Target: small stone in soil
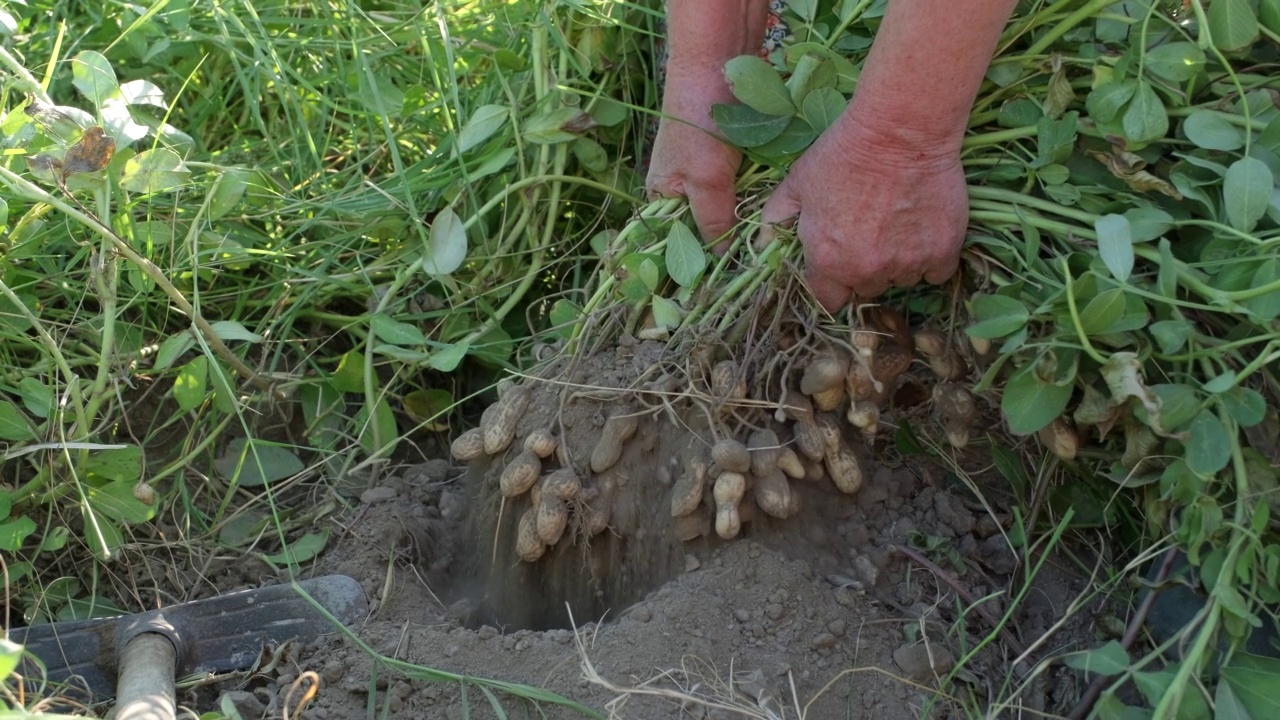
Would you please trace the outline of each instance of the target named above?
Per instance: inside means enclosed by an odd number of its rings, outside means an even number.
[[[398,494],[397,490],[393,487],[383,485],[367,489],[361,494],[360,499],[362,503],[371,505],[392,500],[396,498]]]
[[[936,644],[927,645],[921,643],[899,647],[893,654],[894,661],[907,676],[921,682],[929,681],[936,675],[943,675],[951,669],[954,663],[949,652],[944,648]]]

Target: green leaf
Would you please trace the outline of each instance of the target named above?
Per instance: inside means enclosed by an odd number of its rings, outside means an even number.
[[[991,295],[979,294],[971,299],[971,310],[978,321],[965,331],[972,337],[992,339],[1000,338],[1024,328],[1029,318],[1028,309],[1018,300],[1000,295]]]
[[[95,107],[101,109],[104,103],[118,93],[119,87],[116,76],[109,62],[102,54],[92,51],[82,51],[72,60],[73,84]]]
[[[1089,336],[1101,335],[1110,332],[1112,327],[1123,316],[1125,308],[1125,293],[1118,288],[1113,288],[1094,297],[1080,312],[1081,327],[1085,334]]]
[[[247,170],[239,168],[229,168],[220,173],[210,194],[208,216],[212,219],[216,219],[226,216],[239,202],[245,194],[250,176]]]
[[[223,477],[244,487],[257,487],[293,476],[303,471],[305,467],[297,455],[285,447],[262,440],[241,438],[236,438],[229,443],[223,453],[215,461],[214,466]]]
[[[1202,402],[1194,387],[1181,384],[1157,384],[1150,387],[1159,399],[1160,409],[1159,429],[1165,432],[1176,432],[1200,413]]]
[[[1188,429],[1189,436],[1185,443],[1186,462],[1192,470],[1202,475],[1212,475],[1225,467],[1230,458],[1231,440],[1225,428],[1214,413],[1208,409],[1204,409],[1196,416]]]
[[[692,287],[697,281],[706,267],[707,259],[702,245],[687,226],[677,221],[672,226],[666,238],[665,259],[667,270],[671,278],[681,287]]]
[[[537,144],[556,144],[571,141],[594,125],[595,121],[580,109],[575,107],[561,107],[530,119],[523,127],[523,137],[530,142]]]
[[[1248,0],[1215,0],[1208,4],[1207,13],[1208,28],[1211,34],[1213,43],[1218,49],[1227,52],[1242,50],[1253,44],[1260,32],[1258,20]]]
[[[176,333],[163,341],[158,349],[152,369],[156,372],[161,372],[169,368],[177,358],[193,348],[195,344],[195,339],[190,331],[185,330]]]
[[[1237,385],[1238,377],[1234,371],[1228,370],[1203,383],[1203,390],[1208,393],[1215,394],[1226,392]]]
[[[0,678],[8,679],[12,673],[16,670],[24,651],[24,647],[6,638],[0,638]]]
[[[745,105],[731,105],[717,104],[712,107],[712,118],[728,140],[739,147],[748,148],[761,146],[779,136],[792,120],[790,115],[779,116],[763,114]]]
[[[1122,125],[1126,139],[1133,143],[1143,144],[1164,137],[1168,131],[1168,116],[1164,105],[1150,84],[1139,81],[1134,95],[1122,117]]]
[[[1280,34],[1280,0],[1261,0],[1259,6],[1259,19],[1262,25],[1273,33]]]
[[[475,109],[458,135],[458,152],[463,153],[487,140],[508,122],[510,115],[509,109],[505,105],[492,104],[481,106]]]
[[[190,171],[177,153],[167,148],[156,148],[143,151],[127,161],[119,182],[124,189],[143,194],[152,194],[172,191],[184,186],[190,175]]]
[[[55,398],[53,389],[43,382],[31,376],[25,376],[18,382],[18,391],[25,407],[31,415],[40,418],[47,418],[54,407]],[[5,514],[1,511],[0,518]]]
[[[1223,151],[1234,151],[1244,146],[1245,139],[1243,130],[1230,122],[1221,113],[1205,110],[1195,110],[1184,120],[1182,128],[1188,139],[1197,146],[1208,150]]]
[[[447,345],[434,349],[427,362],[428,367],[441,372],[451,372],[459,366],[470,350],[470,345],[466,343],[456,343]]]
[[[677,329],[681,321],[682,315],[679,307],[670,300],[659,295],[654,295],[651,299],[651,307],[655,326],[671,330]]]
[[[0,440],[15,442],[34,440],[38,437],[24,414],[14,405],[6,400],[0,400]]]
[[[1268,292],[1242,302],[1243,306],[1253,315],[1264,322],[1268,322],[1280,317],[1280,292]],[[1275,257],[1270,257],[1259,265],[1258,269],[1253,274],[1251,288],[1264,287],[1280,281],[1280,260]]]
[[[1100,255],[1104,263],[1115,279],[1123,283],[1130,277],[1134,264],[1134,254],[1130,224],[1127,218],[1121,215],[1111,214],[1100,217],[1094,224]]]
[[[1157,239],[1172,229],[1174,220],[1170,214],[1158,208],[1147,206],[1137,206],[1126,211],[1122,214],[1129,222],[1132,242],[1136,244],[1146,242]]]
[[[89,505],[81,505],[84,518],[84,537],[94,556],[100,560],[106,560],[113,557],[116,550],[124,545],[124,536],[118,525],[99,513],[91,510]]]
[[[802,104],[802,115],[811,128],[819,135],[826,131],[844,111],[846,104],[845,97],[833,88],[820,88],[809,93],[805,98]]]
[[[181,368],[174,380],[173,391],[174,398],[182,412],[189,412],[200,406],[206,398],[208,386],[207,379],[208,358],[202,355],[194,358]]]
[[[1245,157],[1237,160],[1228,167],[1224,180],[1223,188],[1225,209],[1228,220],[1233,227],[1244,232],[1250,232],[1258,221],[1265,213],[1274,188],[1274,177],[1264,162],[1252,157]]]
[[[1262,422],[1266,414],[1267,406],[1265,398],[1259,393],[1249,388],[1238,386],[1218,395],[1218,399],[1234,420],[1242,427],[1251,427]]]
[[[784,160],[802,152],[810,146],[818,135],[803,117],[797,116],[792,118],[788,124],[778,136],[768,142],[753,148],[753,152],[760,155],[775,164],[785,165]]]
[[[0,550],[11,553],[19,550],[26,538],[32,534],[37,528],[35,521],[24,515],[12,520],[0,522]]]
[[[363,392],[364,388],[363,379],[364,373],[363,369],[364,357],[362,353],[356,350],[351,350],[341,356],[338,366],[330,380],[334,388],[340,392]],[[377,388],[376,379],[373,387]]]
[[[398,440],[398,429],[393,411],[385,396],[374,405],[371,422],[368,404],[362,405],[356,416],[356,424],[359,429],[359,440],[368,455],[372,456],[376,454],[387,455],[393,452]]]
[[[1111,123],[1119,117],[1121,109],[1132,99],[1137,89],[1138,83],[1132,78],[1127,80],[1107,82],[1093,89],[1086,98],[1086,109],[1091,117],[1095,120],[1102,123]]]
[[[384,313],[377,313],[370,317],[371,330],[377,338],[392,344],[402,346],[421,346],[426,344],[426,337],[419,328],[411,324],[394,320]]]
[[[1001,407],[1011,431],[1016,434],[1028,434],[1036,432],[1049,424],[1065,410],[1072,393],[1072,386],[1046,383],[1038,379],[1033,364],[1027,366],[1012,377],[1005,387],[1001,401]]]
[[[602,173],[608,170],[609,164],[608,152],[600,144],[588,137],[581,137],[574,140],[571,145],[574,155],[586,170],[593,173]]]
[[[99,487],[88,486],[85,490],[86,496],[97,512],[106,517],[130,525],[134,525],[146,522],[154,518],[156,514],[156,507],[142,502],[134,496],[134,489],[137,484],[136,480],[112,482]]]
[[[1236,653],[1229,664],[1221,670],[1222,677],[1232,688],[1241,704],[1253,719],[1272,718],[1280,717],[1280,694],[1276,691],[1280,684],[1280,659],[1266,657],[1244,653]]]
[[[791,116],[796,110],[790,95],[778,72],[763,59],[754,55],[743,55],[734,58],[725,63],[724,72],[734,96],[745,105],[763,114],[770,115]]]
[[[432,222],[427,246],[424,253],[422,264],[424,271],[433,276],[448,276],[462,266],[468,252],[468,242],[465,228],[462,221],[451,207],[446,206],[438,213]]]
[[[246,341],[252,343],[259,343],[263,340],[262,336],[247,330],[241,323],[235,321],[225,320],[211,323],[211,327],[214,331],[216,336],[225,342],[236,341]]]
[[[1072,653],[1063,656],[1063,662],[1069,667],[1095,674],[1109,676],[1120,674],[1129,667],[1130,659],[1126,650],[1118,641],[1113,640],[1101,646],[1087,651]]]
[[[1165,44],[1148,51],[1145,58],[1146,69],[1162,78],[1176,83],[1188,80],[1203,70],[1207,59],[1204,53],[1194,42],[1177,41]]]
[[[1254,720],[1233,689],[1230,682],[1222,681],[1217,684],[1215,692],[1215,720]]]
[[[266,560],[273,563],[293,565],[303,563],[319,555],[326,545],[329,535],[329,529],[325,528],[320,531],[309,533],[289,544],[280,553],[264,556]]]

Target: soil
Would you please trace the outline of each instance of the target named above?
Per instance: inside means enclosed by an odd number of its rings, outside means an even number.
[[[866,478],[857,494],[843,495],[829,482],[793,481],[800,512],[782,521],[744,504],[742,534],[728,542],[716,536],[707,513],[698,538],[680,542],[670,511],[670,489],[683,471],[741,418],[716,406],[674,405],[664,393],[671,376],[662,343],[630,343],[581,363],[562,358],[521,382],[535,394],[509,450],[465,467],[442,459],[411,467],[361,488],[311,575],[342,573],[358,579],[370,596],[370,614],[353,632],[381,657],[443,672],[547,689],[610,717],[626,718],[953,717],[1000,700],[1043,713],[1066,714],[1083,690],[1076,673],[1059,665],[1036,665],[1049,655],[1097,645],[1096,602],[1064,618],[1069,603],[1088,591],[1087,582],[1052,557],[998,635],[993,624],[1006,610],[1023,572],[1005,534],[1012,502],[1001,490],[1003,480],[981,472],[983,448],[949,453],[974,486],[933,462],[897,454],[891,436],[871,448],[854,441]],[[351,718],[386,712],[389,717],[499,717],[494,704],[513,717],[581,717],[573,709],[525,700],[417,670],[401,674],[374,663],[367,651],[345,636],[332,635],[297,647],[290,662],[222,691],[245,718],[282,716],[291,683],[313,670],[321,685],[302,718]],[[497,479],[530,431],[554,428],[563,448],[543,468],[573,467],[584,481],[564,537],[536,562],[522,562],[515,553],[515,535],[529,496],[502,500]],[[639,428],[614,467],[592,474],[588,458],[608,417],[638,415]],[[592,536],[585,525],[593,505],[611,497],[609,530]],[[680,377],[686,394],[706,385],[705,372],[684,369]],[[947,675],[955,676],[945,698],[933,688]],[[601,482],[605,476],[618,484],[613,494]]]

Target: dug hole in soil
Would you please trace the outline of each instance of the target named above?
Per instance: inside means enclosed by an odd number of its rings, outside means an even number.
[[[725,348],[674,354],[666,343],[625,340],[583,359],[564,356],[502,388],[501,398],[465,443],[485,434],[502,448],[463,464],[441,458],[384,478],[367,489],[313,574],[343,573],[359,579],[371,599],[371,614],[354,632],[384,656],[441,670],[546,688],[618,718],[799,717],[875,717],[881,719],[954,716],[958,706],[939,701],[932,689],[993,628],[942,580],[898,550],[923,536],[938,538],[964,566],[959,582],[992,619],[1004,615],[1017,558],[1002,532],[1012,501],[1001,492],[1002,479],[977,473],[982,501],[938,464],[898,455],[886,427],[872,447],[839,415],[840,446],[858,456],[862,485],[853,493],[840,492],[818,463],[799,453],[805,478],[782,477],[792,496],[770,516],[754,498],[762,480],[744,472],[749,485],[737,504],[739,532],[726,541],[730,523],[717,521],[715,483],[726,471],[711,459],[715,442],[767,429],[790,448],[797,426],[766,399],[776,375],[729,363],[740,377],[715,379]],[[335,634],[300,647],[294,665],[269,682],[232,692],[245,717],[278,715],[285,690],[302,671],[316,671],[322,688],[304,713],[309,718],[364,718],[372,702],[395,717],[496,717],[478,688],[401,677],[372,667],[373,660],[346,638]],[[1088,612],[1056,625],[1085,586],[1085,581],[1050,561],[1010,620],[1007,633],[964,664],[958,680],[979,706],[989,703],[1023,647],[1054,633],[1018,663],[1023,674],[1044,656],[1097,643]],[[1066,713],[1082,690],[1075,671],[1057,666],[1028,679],[1016,703],[1041,712]],[[983,468],[984,448],[954,453],[962,467]],[[509,468],[533,458],[533,483],[512,480]],[[577,717],[572,710],[544,704],[528,716]],[[883,420],[923,413],[928,409],[889,407]],[[996,422],[993,409],[983,407],[973,423]],[[626,438],[601,452],[602,435]],[[905,374],[897,386],[933,382]],[[526,701],[502,697],[508,714]],[[553,476],[576,486],[547,489]],[[556,447],[536,447],[549,430]],[[560,516],[540,523],[538,511]]]

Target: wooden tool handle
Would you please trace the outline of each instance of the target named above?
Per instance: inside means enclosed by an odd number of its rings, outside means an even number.
[[[119,660],[120,668],[117,685],[117,703],[114,715],[114,720],[175,720],[176,714],[175,679],[176,651],[172,642],[166,636],[148,631],[132,638],[121,652]]]

